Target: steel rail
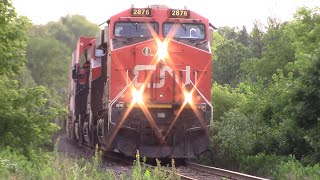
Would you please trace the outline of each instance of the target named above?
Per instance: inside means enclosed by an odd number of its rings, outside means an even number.
[[[175,174],[180,177],[180,180],[196,180],[198,179],[194,179],[194,178],[183,175],[177,172]],[[171,172],[171,170],[167,169],[165,168],[167,167],[161,166],[163,168],[162,171],[166,173],[168,176]],[[145,164],[146,167],[153,169],[157,167],[158,166],[154,165]]]
[[[224,177],[233,179],[246,180],[269,180],[264,178],[263,178],[246,174],[241,173],[233,171],[217,168],[203,165],[195,163],[190,162],[186,162],[186,165],[190,167],[192,169],[199,170],[197,171],[202,171],[207,173]]]
[[[190,177],[177,173],[177,174],[180,178],[180,180],[197,180],[197,179]]]

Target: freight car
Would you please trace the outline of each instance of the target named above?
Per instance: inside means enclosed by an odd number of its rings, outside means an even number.
[[[193,158],[207,150],[209,141],[208,128],[211,124],[212,113],[211,96],[211,53],[210,44],[212,40],[212,26],[206,18],[188,9],[173,9],[160,5],[153,5],[146,8],[138,8],[132,7],[111,17],[105,24],[98,36],[94,38],[80,37],[75,50],[72,55],[70,70],[67,129],[68,137],[81,144],[91,146],[98,144],[100,148],[106,151],[115,151],[131,157],[139,150],[141,156],[152,158]]]

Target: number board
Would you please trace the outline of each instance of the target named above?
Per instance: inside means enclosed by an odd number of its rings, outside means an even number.
[[[139,17],[152,16],[152,12],[150,8],[134,8],[132,9],[131,10],[131,16]]]
[[[174,9],[170,9],[169,12],[169,17],[176,18],[189,18],[190,16],[190,10],[184,10]]]

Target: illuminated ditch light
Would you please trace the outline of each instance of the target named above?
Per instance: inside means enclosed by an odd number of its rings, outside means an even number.
[[[164,41],[164,42],[159,41],[157,42],[158,46],[158,53],[157,51],[158,57],[159,62],[160,60],[164,60],[168,54],[167,47],[168,49],[168,43]]]
[[[138,92],[136,89],[133,89],[132,92],[132,104],[139,103],[137,104],[142,104],[143,102],[143,97],[141,88]]]
[[[192,102],[192,93],[190,92],[184,92],[185,102],[186,103],[191,104]]]

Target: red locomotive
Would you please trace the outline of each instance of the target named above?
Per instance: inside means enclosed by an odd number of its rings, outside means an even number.
[[[78,40],[77,47],[72,56],[69,87],[69,101],[67,127],[68,136],[79,143],[90,146],[98,144],[103,150],[120,152],[127,156],[134,157],[138,149],[141,156],[153,158],[194,158],[208,148],[209,139],[208,134],[208,128],[211,123],[212,114],[211,95],[211,52],[210,45],[212,34],[211,25],[207,19],[192,11],[185,9],[171,9],[164,6],[154,5],[147,8],[131,8],[113,16],[107,21],[105,26],[97,38],[82,37]]]

